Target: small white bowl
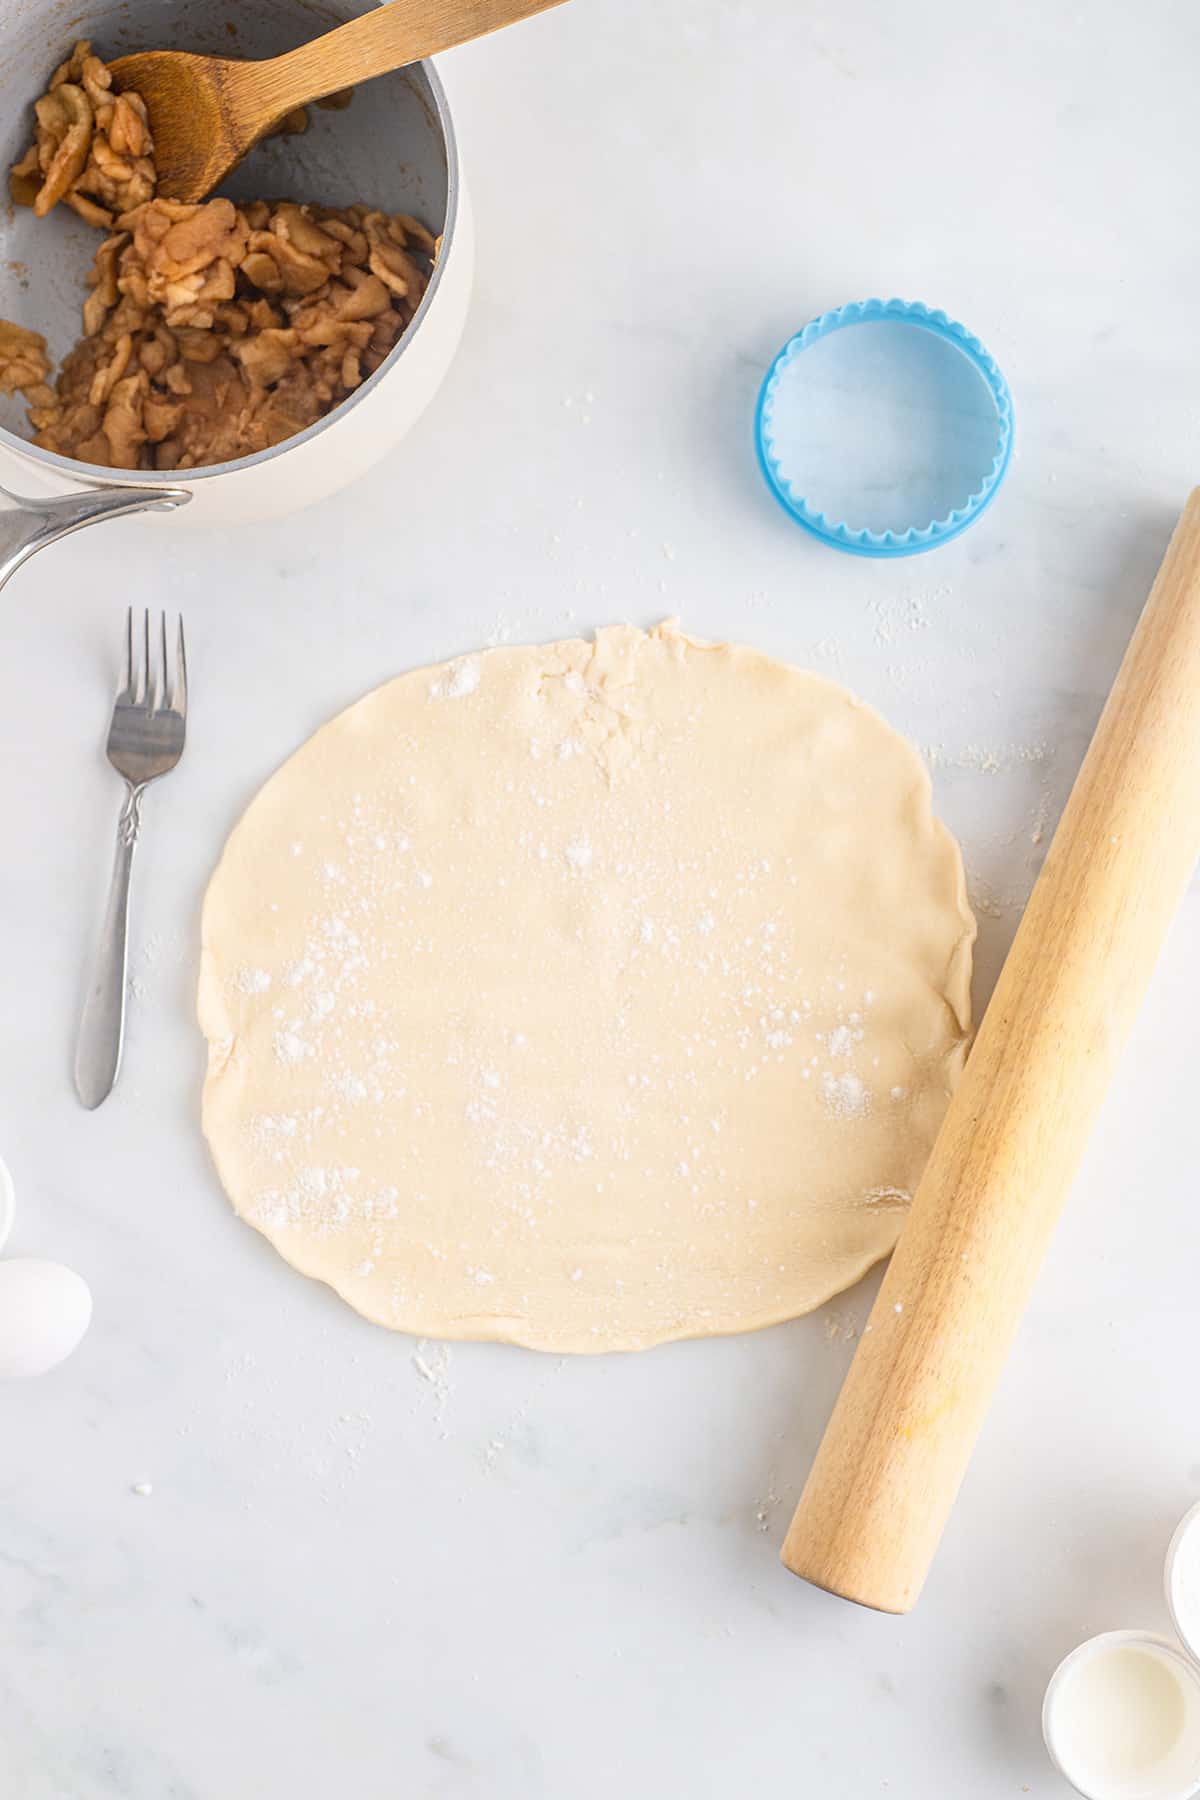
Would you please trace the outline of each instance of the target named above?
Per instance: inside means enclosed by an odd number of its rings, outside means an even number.
[[[4,1162],[0,1158],[0,1252],[2,1252],[12,1229],[15,1213],[15,1191],[11,1175]]]
[[[1105,1633],[1084,1642],[1066,1657],[1055,1672],[1046,1690],[1042,1719],[1044,1740],[1055,1767],[1085,1800],[1189,1800],[1200,1788],[1200,1666],[1168,1640],[1150,1632],[1130,1630]],[[1163,1665],[1175,1679],[1182,1704],[1181,1724],[1174,1743],[1166,1754],[1136,1762],[1133,1742],[1124,1757],[1118,1751],[1114,1734],[1118,1716],[1113,1704],[1115,1684],[1106,1693],[1098,1671],[1090,1718],[1088,1700],[1076,1690],[1087,1668],[1131,1650],[1140,1651]]]
[[[1191,1656],[1200,1662],[1200,1501],[1184,1515],[1172,1537],[1167,1554],[1165,1568],[1165,1590],[1168,1607],[1178,1635]],[[1193,1578],[1190,1585],[1187,1578],[1190,1573]]]

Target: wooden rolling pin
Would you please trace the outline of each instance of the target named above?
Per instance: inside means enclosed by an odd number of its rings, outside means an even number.
[[[1092,741],[912,1205],[912,1210],[799,1503],[781,1555],[790,1570],[829,1591],[882,1611],[906,1613],[919,1595],[1035,1276],[1174,914],[1200,853],[1200,492],[1197,488],[1184,510]]]

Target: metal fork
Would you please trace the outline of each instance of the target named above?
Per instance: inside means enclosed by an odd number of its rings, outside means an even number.
[[[114,1088],[121,1064],[125,1018],[129,902],[132,865],[141,825],[141,803],[147,785],[174,769],[184,751],[187,705],[187,677],[183,622],[179,619],[174,678],[170,674],[165,613],[161,615],[161,656],[157,677],[152,661],[150,612],[145,612],[140,646],[136,647],[132,608],[127,612],[124,682],[116,697],[107,743],[107,759],[126,782],[126,795],[118,823],[116,854],[101,937],[80,1024],[74,1071],[77,1095],[89,1110],[98,1107]]]

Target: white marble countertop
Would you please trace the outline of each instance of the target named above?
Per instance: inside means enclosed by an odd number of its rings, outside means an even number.
[[[979,1000],[987,991],[1181,501],[1200,473],[1196,363],[1199,14],[1174,1],[1046,0],[975,14],[941,0],[731,4],[578,0],[562,12],[444,60],[479,216],[480,277],[464,348],[434,411],[371,478],[299,519],[207,538],[127,522],[75,538],[31,563],[2,597],[0,1146],[19,1183],[18,1252],[62,1257],[92,1282],[96,1324],[80,1353],[53,1376],[0,1393],[0,1754],[3,1800],[649,1800],[774,1794],[1048,1800],[1064,1791],[1039,1742],[1040,1691],[1059,1656],[1092,1630],[1165,1620],[1158,1579],[1170,1527],[1200,1491],[1196,1403],[1195,996],[1200,978],[1200,899],[1189,898],[1052,1251],[924,1599],[907,1620],[869,1615],[785,1574],[775,1553],[870,1300],[867,1288],[788,1328],[631,1357],[565,1361],[485,1345],[426,1349],[368,1326],[232,1219],[196,1128],[202,1045],[192,1021],[199,897],[227,829],[266,774],[325,717],[392,672],[493,640],[537,639],[676,611],[697,634],[739,637],[849,683],[934,754],[938,806],[962,836],[982,921]],[[1016,395],[1019,450],[1002,499],[971,534],[935,555],[891,565],[841,558],[803,537],[766,498],[749,451],[749,410],[768,354],[814,312],[876,291],[922,298],[969,322],[999,357]],[[186,611],[194,677],[190,752],[146,810],[126,1073],[111,1104],[85,1116],[69,1090],[70,1044],[119,795],[97,749],[122,607],[161,600]]]

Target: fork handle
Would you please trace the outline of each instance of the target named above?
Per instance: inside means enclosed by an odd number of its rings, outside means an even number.
[[[118,822],[116,849],[104,921],[79,1028],[74,1071],[77,1094],[85,1107],[93,1111],[108,1097],[116,1083],[121,1064],[125,1022],[129,903],[133,861],[140,830],[143,787],[127,783],[126,799]]]

